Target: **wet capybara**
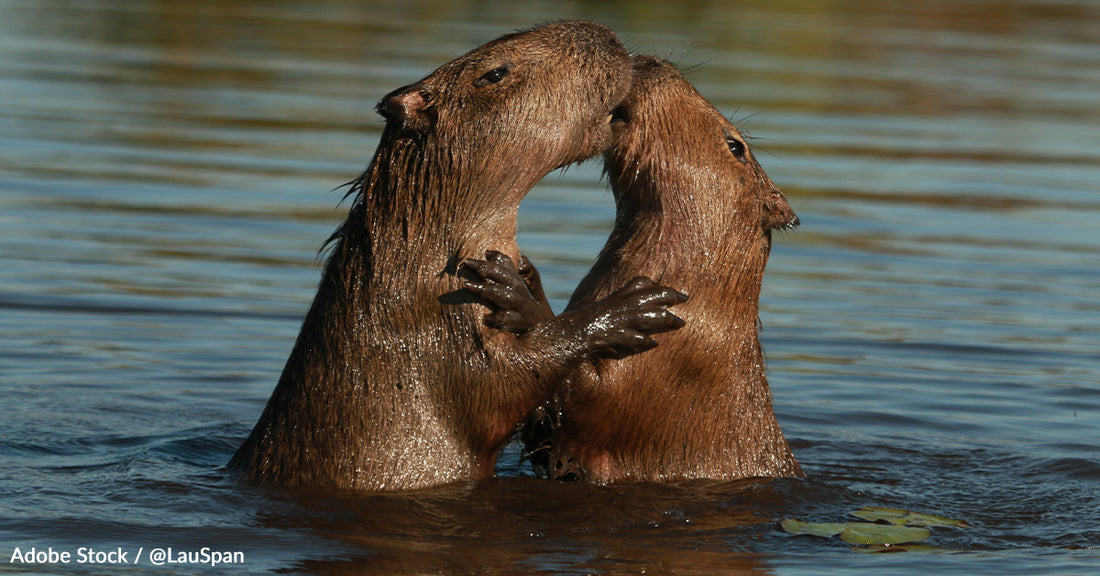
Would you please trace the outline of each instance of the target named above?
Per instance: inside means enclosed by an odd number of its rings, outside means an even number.
[[[684,291],[691,298],[676,309],[687,325],[681,330],[661,336],[658,349],[620,361],[593,360],[566,379],[524,432],[532,459],[548,467],[550,476],[604,483],[627,480],[668,481],[699,478],[796,477],[804,475],[774,417],[759,334],[758,302],[773,229],[793,229],[799,221],[782,194],[763,171],[735,126],[707,102],[668,61],[641,55],[635,59],[632,90],[616,113],[615,144],[603,157],[618,209],[613,232],[593,267],[576,289],[566,310],[581,308],[607,295],[634,276],[644,275]]]
[[[356,196],[345,221],[331,239],[330,253],[317,293],[272,396],[252,432],[228,466],[260,484],[360,490],[409,489],[492,475],[496,454],[522,418],[546,397],[548,386],[581,362],[598,354],[625,355],[652,346],[645,334],[677,328],[682,323],[666,309],[680,299],[678,293],[644,281],[564,320],[552,318],[518,336],[483,325],[484,310],[465,286],[520,258],[515,239],[517,208],[527,191],[549,171],[602,152],[611,142],[610,113],[628,91],[632,71],[629,56],[609,28],[586,22],[563,22],[505,36],[450,62],[418,82],[386,95],[377,108],[386,121],[374,158],[350,190]],[[465,277],[459,275],[465,259],[484,256],[491,255]]]

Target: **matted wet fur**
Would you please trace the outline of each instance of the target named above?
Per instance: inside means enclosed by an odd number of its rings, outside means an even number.
[[[618,111],[615,145],[604,156],[617,207],[615,228],[591,270],[576,289],[566,310],[587,306],[637,275],[646,275],[686,292],[690,299],[676,310],[686,323],[684,329],[658,337],[661,345],[654,351],[612,363],[598,359],[584,365],[558,387],[554,401],[540,408],[523,433],[533,460],[556,478],[576,478],[599,483],[629,480],[668,481],[697,478],[796,477],[803,475],[774,416],[759,334],[758,300],[771,245],[771,230],[795,228],[799,221],[782,194],[762,170],[736,127],[714,108],[666,61],[641,55],[635,59],[633,89]]]
[[[417,83],[388,94],[377,107],[387,121],[373,160],[351,190],[356,196],[347,219],[334,236],[320,287],[282,374],[262,416],[229,465],[255,483],[360,490],[408,489],[491,475],[497,451],[526,413],[546,397],[547,386],[592,354],[624,355],[653,346],[644,334],[677,328],[681,323],[666,310],[681,296],[647,281],[569,319],[548,321],[518,336],[483,326],[484,309],[464,287],[492,275],[492,270],[472,268],[468,278],[459,277],[461,262],[490,253],[485,262],[499,267],[522,261],[515,242],[516,215],[521,198],[549,171],[602,152],[610,141],[609,113],[629,90],[630,58],[610,29],[589,22],[562,22],[503,37],[448,63]]]

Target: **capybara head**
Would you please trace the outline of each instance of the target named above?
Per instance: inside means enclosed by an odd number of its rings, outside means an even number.
[[[578,21],[556,23],[498,38],[439,68],[419,82],[386,95],[377,107],[394,135],[436,144],[450,151],[453,156],[479,159],[488,171],[533,173],[537,179],[551,170],[598,154],[606,149],[611,140],[610,113],[628,91],[631,78],[631,62],[628,53],[611,30],[599,24]],[[509,160],[519,155],[522,161]]]
[[[727,213],[729,223],[757,224],[766,236],[775,228],[788,229],[796,227],[800,222],[783,195],[758,164],[742,135],[732,123],[705,100],[671,63],[652,56],[637,56],[634,61],[634,79],[630,93],[615,111],[613,125],[616,143],[605,155],[605,168],[613,182],[617,203],[631,205],[640,210],[659,210],[696,218],[702,214],[721,218],[714,210],[735,210],[737,214]],[[706,198],[697,197],[705,191]]]

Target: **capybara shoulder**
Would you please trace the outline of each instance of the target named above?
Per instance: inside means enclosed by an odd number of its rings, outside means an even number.
[[[574,293],[568,307],[583,306],[606,295],[631,278],[643,274],[686,292],[690,299],[676,309],[687,325],[681,330],[658,337],[661,346],[649,353],[615,361],[596,360],[573,373],[557,391],[555,404],[542,410],[553,415],[550,431],[530,438],[529,449],[549,449],[550,474],[558,477],[577,476],[598,483],[632,479],[662,481],[683,479],[800,476],[802,472],[775,420],[759,337],[758,301],[773,228],[793,228],[799,222],[780,190],[767,177],[738,129],[699,94],[669,62],[642,55],[635,59],[633,88],[616,112],[615,145],[603,156],[618,208],[614,230],[596,262]]]

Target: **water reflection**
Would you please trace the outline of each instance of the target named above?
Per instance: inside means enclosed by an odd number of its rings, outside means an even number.
[[[308,508],[311,528],[369,553],[330,560],[315,559],[303,563],[310,573],[465,574],[481,569],[492,573],[523,573],[547,571],[573,573],[595,570],[607,574],[647,573],[688,574],[749,574],[770,573],[756,554],[745,553],[736,540],[771,530],[772,522],[764,510],[777,503],[786,489],[750,483],[733,484],[697,483],[680,487],[631,486],[610,490],[579,485],[551,484],[529,478],[509,478],[441,488],[402,495],[323,499],[311,493],[297,504]],[[301,522],[301,513],[290,518],[268,517],[273,522]],[[671,539],[679,543],[673,547],[656,545]],[[374,524],[378,518],[390,519],[385,525]]]
[[[292,568],[318,573],[726,573],[839,574],[863,567],[896,572],[1087,573],[1095,563],[1100,382],[1095,336],[1100,332],[1100,239],[1092,232],[1100,207],[1100,45],[1100,6],[1078,1],[857,1],[540,3],[425,1],[220,2],[7,0],[0,3],[0,401],[10,416],[1,420],[0,529],[5,542],[43,546],[100,540],[104,546],[149,545],[152,536],[189,548],[213,538],[245,550],[255,573]],[[259,415],[318,282],[318,248],[344,214],[339,185],[356,176],[372,155],[381,124],[372,107],[384,95],[492,36],[565,16],[596,19],[616,28],[631,49],[676,60],[704,95],[748,129],[765,167],[803,219],[799,231],[778,235],[763,293],[764,336],[778,416],[812,479],[804,483],[621,487],[549,486],[525,477],[513,446],[496,481],[399,496],[355,497],[274,495],[237,486],[216,474]],[[559,309],[605,240],[614,213],[596,162],[548,177],[523,203],[520,238]],[[856,559],[843,544],[781,535],[774,523],[785,516],[835,522],[862,505],[897,506],[968,519],[976,529],[939,535],[942,548],[978,552],[921,559]]]

